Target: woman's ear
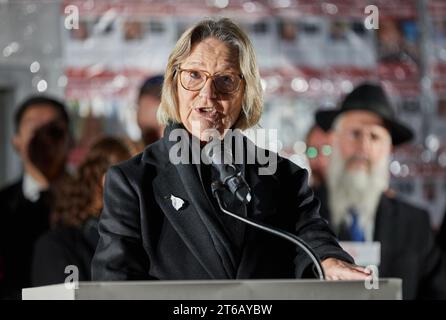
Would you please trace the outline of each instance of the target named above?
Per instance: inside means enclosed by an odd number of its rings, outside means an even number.
[[[104,188],[105,182],[105,178],[106,174],[104,173],[102,176],[101,185],[102,183],[102,188]]]

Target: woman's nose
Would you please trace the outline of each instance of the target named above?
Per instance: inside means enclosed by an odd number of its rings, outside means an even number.
[[[200,92],[199,96],[206,99],[215,99],[216,97],[216,92],[215,87],[211,78],[208,78],[205,83],[203,87],[200,91]]]

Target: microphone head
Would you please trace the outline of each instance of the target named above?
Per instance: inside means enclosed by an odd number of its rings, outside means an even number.
[[[221,184],[225,185],[228,190],[240,201],[244,204],[250,203],[251,198],[250,189],[237,167],[233,163],[233,157],[231,147],[226,145],[222,140],[214,137],[204,146],[204,159],[210,164],[219,172],[219,179]]]
[[[246,184],[241,187],[235,192],[235,195],[238,199],[240,201],[244,204],[248,204],[251,200],[251,195],[249,187]]]

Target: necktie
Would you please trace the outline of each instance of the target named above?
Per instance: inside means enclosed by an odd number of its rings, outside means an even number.
[[[360,225],[359,221],[359,217],[358,212],[353,208],[349,208],[348,212],[351,218],[351,223],[349,228],[350,240],[352,241],[363,242],[365,241],[365,237],[364,232]]]

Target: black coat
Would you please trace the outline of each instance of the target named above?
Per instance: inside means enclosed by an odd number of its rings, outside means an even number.
[[[4,273],[0,278],[0,294],[5,298],[20,299],[22,288],[31,286],[30,276],[31,262],[34,245],[39,236],[40,236],[49,229],[49,199],[47,195],[42,195],[40,199],[36,202],[31,202],[24,197],[22,189],[22,179],[16,183],[0,191],[0,259],[3,260],[0,267],[0,273]]]
[[[32,264],[31,276],[32,286],[39,286],[64,283],[67,276],[73,275],[72,270],[66,270],[66,266],[76,266],[77,270],[78,281],[91,281],[91,262],[97,243],[99,237],[97,229],[97,219],[91,218],[87,222],[80,226],[60,227],[50,231],[41,236],[36,242]]]
[[[110,169],[106,177],[104,200],[104,207],[99,224],[100,239],[92,263],[92,280],[202,279],[295,278],[303,275],[311,265],[310,259],[301,251],[296,255],[296,248],[286,241],[247,226],[244,230],[244,238],[240,258],[236,258],[232,249],[231,242],[218,217],[223,214],[215,210],[202,184],[195,165],[182,164],[174,165],[168,160],[169,149],[175,143],[167,139],[173,126],[168,126],[162,139],[147,147],[143,153]],[[307,185],[307,171],[279,157],[276,173],[272,175],[257,175],[260,164],[245,164],[244,175],[252,190],[253,197],[245,212],[248,216],[297,234],[309,243],[322,259],[330,257],[351,261],[351,257],[341,249],[325,221],[320,218],[318,212],[319,203]],[[178,211],[171,205],[171,195],[185,200],[185,206]],[[294,263],[296,258],[297,270]]]
[[[375,221],[374,240],[381,242],[381,263],[379,267],[379,277],[394,277],[403,279],[403,299],[430,298],[446,299],[446,263],[444,255],[435,244],[435,239],[430,224],[429,216],[427,212],[411,205],[395,197],[390,197],[383,194],[377,209]],[[316,195],[322,202],[320,213],[322,217],[330,221],[330,214],[327,204],[327,188],[316,189]]]

